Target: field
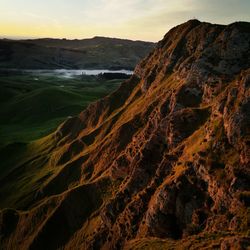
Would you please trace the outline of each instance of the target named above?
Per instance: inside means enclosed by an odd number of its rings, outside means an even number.
[[[37,76],[26,74],[7,76],[0,76],[0,103],[1,107],[0,112],[0,148],[12,143],[26,143],[42,137],[50,133],[63,121],[68,117],[76,115],[84,109],[90,103],[114,91],[120,84],[122,80],[106,80],[96,76],[81,76],[73,78],[65,78],[46,76]]]

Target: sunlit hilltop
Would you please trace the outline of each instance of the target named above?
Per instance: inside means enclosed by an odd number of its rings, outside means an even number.
[[[228,24],[237,20],[249,21],[250,0],[241,0],[237,1],[231,0],[212,1],[206,0],[201,1],[197,0],[180,0],[176,1],[164,0],[129,0],[125,1],[115,0],[74,0],[70,1],[66,0],[49,0],[37,1],[27,0],[23,1],[19,0],[1,0],[0,32],[0,36],[25,37],[34,37],[83,38],[92,37],[98,35],[102,36],[126,38],[136,40],[157,41],[172,27],[182,22],[195,18],[205,21],[224,24]]]

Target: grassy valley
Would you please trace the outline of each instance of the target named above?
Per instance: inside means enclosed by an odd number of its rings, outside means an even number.
[[[25,164],[28,168],[29,175],[24,168],[20,175],[20,179],[12,185],[8,176],[7,181],[11,184],[6,187],[5,191],[8,192],[13,189],[18,191],[14,197],[2,197],[1,200],[13,204],[25,193],[24,205],[29,203],[30,196],[29,191],[40,185],[40,180],[58,170],[50,167],[42,168],[44,163],[56,145],[53,136],[49,134],[54,132],[59,125],[67,119],[77,115],[91,103],[109,94],[118,88],[124,79],[115,79],[109,80],[99,76],[93,76],[83,75],[70,78],[55,76],[38,75],[16,72],[9,75],[0,76],[0,102],[1,106],[0,115],[0,157],[1,161],[0,168],[0,177],[3,177],[14,169]],[[30,180],[28,176],[34,176]],[[14,180],[17,177],[13,176]]]
[[[42,137],[53,131],[58,125],[68,117],[76,115],[86,107],[90,103],[108,94],[117,88],[120,84],[122,80],[108,80],[102,79],[96,76],[81,76],[73,78],[65,78],[46,76],[35,77],[34,75],[26,74],[20,74],[22,75],[0,76],[0,102],[1,106],[0,115],[0,146],[15,142],[28,142]]]

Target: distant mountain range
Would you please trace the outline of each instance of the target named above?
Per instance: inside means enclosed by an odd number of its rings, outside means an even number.
[[[101,37],[95,37],[90,39],[77,40],[57,39],[44,38],[44,39],[15,40],[3,39],[0,40],[0,68],[31,69],[76,69],[80,68],[91,69],[129,69],[133,70],[136,64],[150,52],[154,48],[155,44],[150,42],[136,41],[121,39]]]

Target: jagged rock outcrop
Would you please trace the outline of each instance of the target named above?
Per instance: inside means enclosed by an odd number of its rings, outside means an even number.
[[[250,24],[242,22],[234,23],[227,26],[202,23],[197,20],[191,20],[170,30],[154,51],[137,66],[131,79],[123,83],[119,89],[109,96],[91,105],[77,117],[66,121],[52,136],[54,144],[41,168],[49,173],[29,195],[29,202],[18,203],[22,196],[15,200],[16,208],[26,210],[2,210],[0,218],[2,246],[8,250],[16,246],[33,249],[54,249],[58,248],[73,249],[157,249],[161,244],[166,250],[181,247],[189,249],[215,248],[228,249],[244,249],[250,245],[249,231],[250,176]]]

